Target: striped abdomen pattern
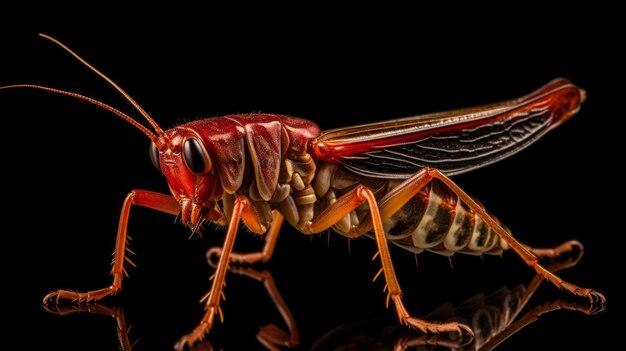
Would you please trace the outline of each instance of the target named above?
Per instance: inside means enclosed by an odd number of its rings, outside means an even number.
[[[487,254],[499,254],[509,246],[482,220],[443,183],[435,179],[424,187],[397,212],[385,221],[383,225],[388,241],[416,253],[426,250],[448,256],[457,252],[476,255]],[[379,202],[403,181],[396,180],[380,179],[357,176],[334,165],[322,164],[313,184],[318,200],[315,207],[316,216],[357,185],[363,185],[374,191]],[[370,216],[369,207],[365,202],[334,225],[333,229],[339,233],[350,236],[350,231]]]
[[[479,255],[484,253],[489,254],[499,254],[509,246],[482,220],[444,184],[436,179],[426,186],[399,211],[384,223],[384,227],[390,241],[404,248],[414,252],[419,252],[427,250],[444,255],[449,256],[457,252],[461,253]]]

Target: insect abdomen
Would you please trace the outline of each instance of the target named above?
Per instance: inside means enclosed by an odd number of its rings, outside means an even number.
[[[487,254],[499,254],[509,246],[498,238],[497,234],[483,221],[444,184],[435,179],[423,188],[398,211],[383,223],[384,230],[389,241],[410,251],[418,253],[427,250],[443,255],[450,256],[457,252],[476,255]],[[320,201],[316,205],[316,213],[320,213],[355,186],[359,184],[364,185],[373,190],[379,202],[396,187],[400,185],[402,181],[379,179],[359,176],[330,164],[323,164],[320,168],[313,185]],[[339,233],[350,237],[350,231],[370,216],[368,204],[363,204],[335,224],[332,228]]]
[[[469,208],[464,202],[460,201],[456,195],[438,180],[434,180],[425,187],[399,211],[385,222],[385,229],[390,235],[390,240],[402,247],[415,252],[420,252],[425,249],[440,254],[449,256],[457,252],[478,255],[485,253],[490,254],[499,254],[504,249],[508,248],[504,242],[500,240],[493,230],[473,212]],[[409,221],[415,222],[411,226]]]

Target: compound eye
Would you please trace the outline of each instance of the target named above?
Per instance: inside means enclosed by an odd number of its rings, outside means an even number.
[[[151,161],[155,168],[160,172],[161,172],[160,165],[160,160],[159,151],[157,147],[154,142],[150,142],[149,152]]]
[[[199,141],[194,138],[190,138],[185,140],[183,144],[183,158],[186,165],[188,169],[192,172],[197,175],[207,173],[211,168],[211,161],[209,156],[206,150],[203,145]]]

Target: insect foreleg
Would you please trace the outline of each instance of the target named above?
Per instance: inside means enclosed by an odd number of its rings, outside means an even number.
[[[591,304],[600,310],[603,309],[605,299],[602,294],[594,290],[586,288],[581,288],[563,280],[545,268],[540,264],[537,256],[528,248],[519,242],[509,233],[492,217],[487,213],[483,207],[478,204],[456,184],[446,176],[437,170],[425,168],[424,170],[428,174],[428,178],[434,178],[438,179],[448,187],[480,217],[485,222],[494,230],[496,234],[508,244],[524,261],[540,275],[558,287],[568,291],[577,296],[585,297],[589,299]]]
[[[470,336],[474,333],[466,326],[456,322],[442,323],[432,323],[410,316],[402,302],[402,293],[393,266],[384,230],[380,211],[373,192],[364,186],[359,185],[339,198],[336,202],[329,206],[304,230],[308,233],[317,233],[329,228],[364,202],[368,203],[370,210],[371,220],[387,286],[388,298],[392,299],[395,305],[399,320],[405,324],[413,326],[427,333],[440,334],[451,332],[462,336],[466,335]],[[364,234],[357,231],[351,231],[348,236],[357,237]],[[461,342],[465,338],[460,338]]]
[[[235,200],[227,232],[215,273],[214,273],[212,286],[209,292],[205,297],[206,301],[206,311],[197,327],[190,333],[182,337],[175,346],[175,349],[182,350],[187,346],[191,346],[198,341],[202,341],[212,326],[216,314],[219,313],[221,319],[221,311],[219,307],[220,300],[223,296],[222,291],[225,280],[225,276],[229,266],[230,258],[238,231],[240,220],[244,220],[247,227],[253,230],[263,228],[262,223],[257,214],[257,211],[248,199],[244,196],[240,196]]]
[[[127,196],[122,207],[118,229],[112,270],[113,282],[109,287],[85,292],[78,292],[66,290],[59,290],[46,295],[43,300],[46,305],[51,299],[55,299],[57,303],[62,299],[84,302],[96,301],[109,295],[114,294],[121,290],[123,277],[127,274],[124,267],[124,262],[134,265],[126,256],[127,247],[127,229],[130,210],[132,205],[137,205],[176,215],[180,212],[180,207],[178,203],[172,196],[149,191],[136,189],[130,192]]]
[[[262,251],[249,253],[232,253],[230,256],[230,262],[237,264],[252,264],[258,262],[268,262],[272,257],[274,250],[284,218],[282,214],[276,210],[272,211],[273,220],[269,230],[265,235],[265,243]],[[214,257],[220,257],[222,253],[222,247],[212,247],[207,253],[207,260],[211,266],[215,267]]]

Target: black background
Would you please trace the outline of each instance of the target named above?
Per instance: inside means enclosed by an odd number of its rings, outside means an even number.
[[[606,312],[592,317],[566,310],[548,314],[501,345],[502,350],[537,348],[579,349],[587,343],[599,349],[609,344],[621,296],[612,283],[623,274],[619,242],[623,234],[617,165],[622,161],[621,132],[615,123],[623,116],[611,20],[595,26],[593,14],[532,24],[508,17],[479,26],[467,19],[452,28],[453,19],[419,27],[420,20],[368,17],[350,14],[305,20],[304,16],[244,17],[214,12],[185,29],[159,18],[139,26],[130,18],[112,18],[110,22],[56,26],[27,21],[4,32],[1,38],[0,84],[35,83],[82,93],[139,116],[112,88],[56,46],[35,35],[42,31],[63,41],[125,88],[165,129],[194,118],[258,111],[303,117],[316,122],[323,129],[482,104],[523,95],[556,77],[566,77],[587,90],[588,98],[579,114],[520,154],[488,167],[454,178],[457,182],[509,226],[520,240],[536,246],[553,246],[574,237],[585,243],[586,254],[578,266],[560,274],[565,280],[604,292],[609,303]],[[152,167],[147,153],[148,139],[119,118],[84,102],[36,91],[0,91],[0,112],[3,124],[3,163],[5,203],[3,237],[6,305],[11,309],[7,343],[17,342],[28,349],[113,350],[118,348],[113,319],[81,313],[63,318],[45,312],[40,301],[45,294],[57,288],[92,289],[109,285],[108,271],[121,203],[133,187],[167,192],[166,180]],[[169,349],[180,336],[191,330],[203,312],[198,300],[208,290],[211,270],[206,263],[203,252],[222,241],[224,232],[211,227],[195,238],[170,216],[135,207],[131,213],[130,230],[139,268],[132,268],[121,295],[103,300],[104,305],[123,308],[138,350]],[[393,325],[394,310],[385,308],[381,282],[370,283],[379,266],[370,260],[376,248],[370,239],[350,241],[334,234],[306,237],[286,225],[269,268],[302,333],[300,350],[308,350],[320,336],[339,326],[371,319],[387,320]],[[409,309],[418,317],[449,301],[455,305],[477,294],[527,283],[533,274],[513,253],[483,259],[458,255],[449,260],[429,253],[417,257],[398,248],[391,249]],[[265,323],[283,324],[260,284],[233,274],[227,278],[224,324],[218,323],[208,338],[221,349],[260,349],[253,335]],[[261,247],[261,238],[243,234],[237,248],[244,251]],[[546,283],[530,304],[540,303],[558,294]]]

